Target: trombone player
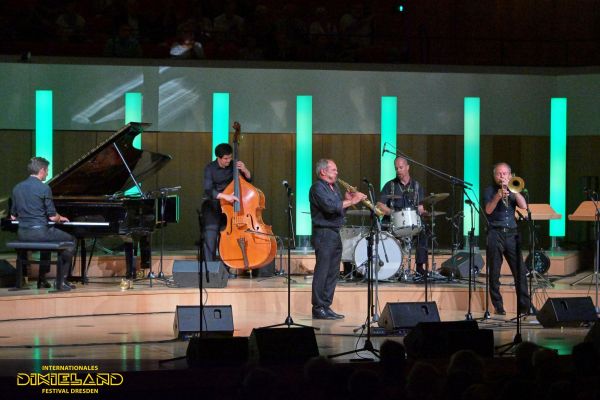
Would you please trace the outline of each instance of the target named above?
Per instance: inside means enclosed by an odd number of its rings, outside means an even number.
[[[493,173],[494,184],[487,187],[484,192],[485,213],[488,221],[486,260],[488,271],[490,297],[495,310],[495,314],[506,315],[500,290],[500,271],[504,255],[514,278],[517,297],[518,314],[529,312],[530,299],[527,288],[526,273],[522,257],[521,244],[521,239],[519,235],[515,218],[515,207],[527,208],[527,202],[519,190],[509,190],[509,184],[513,178],[510,165],[504,162],[494,164]]]

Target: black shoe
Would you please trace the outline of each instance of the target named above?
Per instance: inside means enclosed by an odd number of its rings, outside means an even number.
[[[68,285],[64,283],[63,284],[60,288],[55,286],[55,290],[58,291],[70,291],[71,289],[72,288]]]
[[[52,285],[45,279],[43,279],[37,281],[37,288],[40,289],[44,288],[45,289],[51,288]]]
[[[335,319],[344,319],[344,315],[340,314],[339,314],[335,312],[330,308],[326,308],[325,310],[327,314],[331,316]]]
[[[328,313],[326,309],[322,307],[317,307],[319,308],[313,308],[312,313],[312,318],[315,319],[320,319],[329,320],[338,319],[329,313]]]
[[[76,285],[70,282],[66,282],[65,280],[64,285],[71,287],[69,288],[71,289],[76,289]]]
[[[525,307],[518,307],[518,314],[521,315],[529,315],[530,313],[529,307],[523,306]]]
[[[506,311],[502,308],[497,308],[496,310],[495,308],[494,314],[499,315],[506,315]]]

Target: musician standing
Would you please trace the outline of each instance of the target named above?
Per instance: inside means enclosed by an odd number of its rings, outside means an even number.
[[[345,317],[333,311],[331,307],[340,270],[340,265],[342,253],[342,245],[340,230],[344,223],[345,209],[360,202],[366,198],[365,194],[358,192],[346,192],[343,197],[336,183],[338,173],[336,164],[333,160],[321,159],[316,164],[317,181],[310,187],[309,196],[313,232],[312,237],[312,244],[315,250],[316,261],[312,285],[312,318],[317,319],[341,319]]]
[[[413,208],[421,217],[424,213],[424,206],[418,203],[424,198],[424,190],[418,181],[411,179],[409,171],[410,166],[406,158],[401,157],[397,157],[394,161],[396,173],[396,178],[387,182],[384,186],[381,192],[379,201],[377,205],[385,214],[384,221],[389,223],[391,215],[395,212],[407,208]],[[425,274],[424,265],[428,262],[427,253],[427,236],[423,228],[417,236],[416,251],[416,271],[418,275],[414,278],[419,279]]]
[[[220,200],[222,199],[230,203],[240,200],[233,194],[227,194],[222,192],[233,179],[233,149],[228,143],[222,143],[216,146],[215,151],[216,160],[207,164],[204,169],[204,201],[201,208],[202,212],[202,222],[204,241],[204,256],[206,261],[214,261],[216,258],[216,254],[220,232],[226,223],[221,209]],[[243,162],[238,160],[237,164],[237,168],[248,182],[251,182],[252,177],[250,172]]]
[[[58,224],[69,221],[67,218],[58,214],[55,208],[51,188],[44,182],[48,175],[49,161],[41,157],[33,157],[28,164],[29,177],[15,186],[12,191],[11,220],[19,220],[18,237],[19,241],[42,242],[72,242],[72,246],[63,252],[57,263],[57,277],[62,272],[65,278],[69,272],[75,246],[73,236],[48,224],[51,221]],[[50,268],[39,267],[38,289],[51,287],[44,277]],[[69,290],[75,287],[64,280],[61,287],[57,287],[58,283],[55,283],[55,290]],[[44,258],[50,254],[42,254]]]
[[[508,190],[508,183],[511,178],[511,168],[507,163],[501,162],[494,165],[493,172],[494,184],[487,187],[484,192],[485,211],[489,223],[489,227],[487,236],[486,261],[488,267],[490,296],[496,314],[506,315],[500,290],[500,273],[503,255],[506,259],[515,281],[516,293],[519,313],[525,313],[529,310],[530,298],[527,290],[526,273],[522,259],[520,235],[519,235],[515,218],[515,207],[527,208],[526,199],[519,193],[513,193]]]

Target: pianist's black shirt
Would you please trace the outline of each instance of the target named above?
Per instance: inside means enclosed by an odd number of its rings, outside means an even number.
[[[26,228],[34,226],[46,226],[48,223],[48,217],[56,216],[56,210],[52,198],[52,192],[49,186],[36,177],[30,176],[18,184],[13,188],[12,197],[11,215],[17,217],[20,228]]]

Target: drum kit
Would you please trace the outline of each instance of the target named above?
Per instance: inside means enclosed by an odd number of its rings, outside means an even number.
[[[448,193],[430,194],[420,202],[427,211],[419,216],[417,208],[412,207],[394,211],[390,216],[388,224],[382,224],[382,230],[377,233],[376,248],[372,254],[377,254],[378,262],[373,263],[376,267],[376,275],[378,281],[412,281],[416,273],[411,267],[411,259],[413,243],[413,239],[424,230],[433,233],[436,218],[445,215],[445,211],[434,211],[435,205],[448,197]],[[357,210],[347,210],[346,217],[361,217],[361,223],[342,227],[340,232],[343,246],[342,261],[352,263],[352,272],[365,278],[368,261],[368,239],[371,209],[359,209]],[[402,198],[398,195],[388,195],[386,199]],[[352,277],[354,273],[349,273],[347,277]]]

